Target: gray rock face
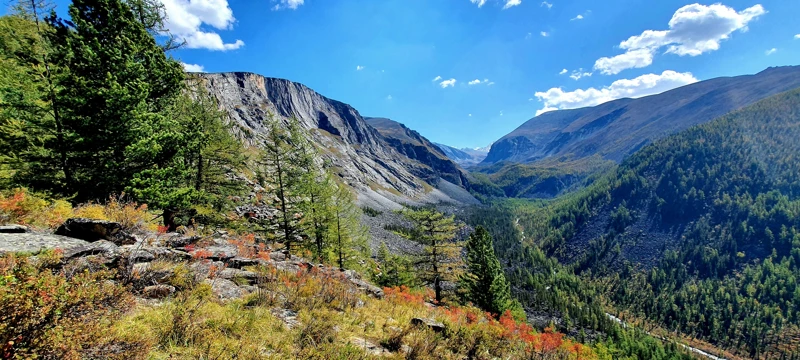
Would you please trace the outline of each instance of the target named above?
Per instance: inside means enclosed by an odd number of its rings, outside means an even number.
[[[383,209],[396,209],[403,203],[420,204],[425,203],[456,202],[446,194],[430,186],[409,170],[414,166],[414,161],[389,146],[379,133],[367,124],[358,111],[346,104],[326,98],[303,85],[282,79],[268,78],[253,73],[233,73],[199,74],[208,89],[218,100],[221,107],[228,112],[234,133],[244,141],[258,146],[258,134],[265,134],[271,113],[278,120],[285,121],[295,117],[323,151],[323,158],[332,164],[343,181],[357,191],[360,205]]]
[[[484,151],[481,149],[475,149],[463,148],[459,149],[444,144],[434,143],[450,159],[462,166],[467,167],[478,164],[485,159],[488,154],[488,150]]]
[[[49,249],[60,249],[65,250],[85,246],[89,244],[87,241],[63,236],[48,234],[22,233],[0,233],[0,253],[37,253]]]

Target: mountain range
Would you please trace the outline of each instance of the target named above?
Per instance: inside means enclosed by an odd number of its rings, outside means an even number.
[[[627,156],[651,142],[698,124],[704,123],[729,112],[775,94],[800,87],[800,66],[787,66],[767,69],[755,75],[716,78],[688,85],[659,94],[635,99],[625,98],[612,101],[593,107],[547,112],[529,120],[510,133],[493,143],[491,149],[480,165],[489,165],[502,162],[523,163],[533,163],[550,161],[561,162],[584,160],[596,155],[618,163]]]
[[[480,148],[456,148],[446,145],[438,143],[434,144],[451,159],[459,164],[463,166],[468,167],[478,164],[486,158],[490,147]]]

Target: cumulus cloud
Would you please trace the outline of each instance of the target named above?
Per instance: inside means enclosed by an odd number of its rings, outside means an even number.
[[[359,71],[364,69],[366,67],[359,65],[357,65],[356,70]]]
[[[442,88],[453,87],[454,87],[455,83],[456,83],[456,79],[452,78],[451,79],[440,82],[439,84]]]
[[[665,53],[670,53],[682,56],[696,56],[719,49],[721,41],[728,39],[732,33],[738,31],[742,32],[747,31],[747,24],[767,12],[762,5],[758,4],[738,12],[734,9],[725,5],[719,3],[711,5],[693,4],[682,7],[676,11],[670,21],[668,30],[646,30],[639,35],[632,36],[618,45],[627,52],[613,57],[604,57],[597,60],[594,68],[608,75],[616,74],[625,69],[645,67],[651,64],[655,53],[660,49],[666,47]]]
[[[595,62],[594,69],[599,70],[604,74],[609,75],[617,74],[626,69],[647,67],[652,64],[655,50],[647,48],[631,50],[623,54],[612,57],[602,57]]]
[[[207,30],[209,27],[219,30],[230,30],[233,26],[235,19],[227,0],[162,0],[166,15],[165,28],[179,39],[185,41],[187,49],[206,49],[218,51],[235,50],[245,45],[241,39],[231,43],[225,43],[217,32]]]
[[[562,75],[567,73],[569,71],[566,68],[562,69],[559,73],[559,75]]]
[[[434,82],[441,80],[442,78],[441,76],[437,76],[431,81]]]
[[[288,9],[295,10],[300,6],[304,4],[304,0],[273,0],[274,6],[273,5],[273,10],[277,10]]]
[[[794,39],[800,39],[800,34],[796,34],[795,36],[794,34]]]
[[[772,48],[768,50],[764,53],[768,56],[773,54],[779,50],[776,48]]]
[[[577,15],[577,16],[571,19],[571,21],[577,20],[581,20],[584,19],[584,16],[580,14]]]
[[[542,31],[541,30],[540,35],[543,37],[548,37],[550,34],[548,32]]]
[[[204,72],[204,68],[202,65],[194,64],[190,64],[181,62],[181,64],[186,72]]]
[[[553,6],[553,4],[546,1],[543,1],[541,4],[542,7],[548,7],[546,8],[551,9]]]
[[[471,81],[470,82],[469,80],[468,85],[473,85],[480,84],[481,82],[481,80],[477,79]]]
[[[507,9],[513,7],[513,6],[517,6],[521,4],[521,0],[507,0],[503,8],[503,9]]]
[[[468,85],[473,85],[484,84],[488,86],[490,86],[494,84],[495,83],[488,80],[490,79],[486,79],[480,80],[481,79],[476,79],[471,81],[470,82],[469,80]]]
[[[667,70],[660,74],[647,74],[631,79],[622,79],[615,81],[610,85],[598,89],[593,87],[586,89],[579,89],[572,91],[565,91],[560,88],[552,88],[543,92],[536,92],[535,96],[545,106],[537,112],[536,115],[549,111],[560,109],[568,109],[593,106],[613,100],[623,98],[636,98],[659,93],[681,86],[693,83],[698,81],[690,72],[680,73],[671,70]]]

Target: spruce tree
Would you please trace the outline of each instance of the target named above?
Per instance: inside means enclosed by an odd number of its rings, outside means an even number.
[[[72,183],[61,192],[75,195],[77,201],[104,199],[108,194],[121,192],[137,173],[172,161],[174,144],[179,142],[180,135],[172,131],[174,123],[163,113],[183,88],[184,74],[180,64],[167,56],[144,26],[137,21],[129,6],[121,0],[74,0],[69,7],[69,22],[52,15],[46,20],[55,30],[47,36],[54,50],[53,58],[59,67],[68,70],[56,78],[57,89],[53,104],[59,109],[64,131],[64,149],[67,159],[64,171],[71,172]]]
[[[493,249],[491,236],[485,228],[478,226],[465,243],[467,254],[467,271],[460,279],[460,284],[466,291],[466,299],[478,307],[498,316],[512,307],[512,300],[509,283],[507,282],[500,263],[497,258]]]

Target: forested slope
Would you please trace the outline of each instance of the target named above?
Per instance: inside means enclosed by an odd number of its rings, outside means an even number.
[[[621,307],[670,329],[713,342],[723,348],[738,350],[750,356],[770,355],[777,357],[797,348],[796,324],[800,324],[800,291],[795,282],[800,275],[800,107],[800,90],[793,90],[764,100],[746,108],[656,142],[631,156],[613,173],[580,192],[563,198],[520,219],[520,223],[536,244],[546,252],[570,264],[576,272],[612,279],[608,295]]]

